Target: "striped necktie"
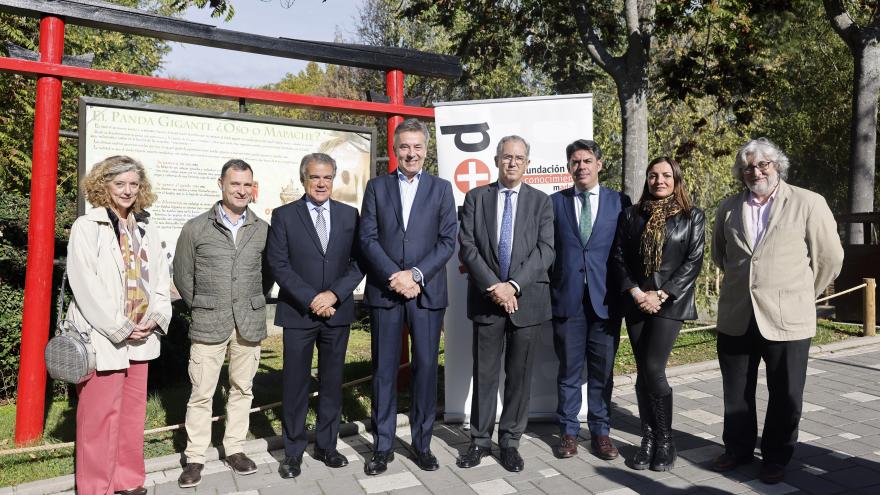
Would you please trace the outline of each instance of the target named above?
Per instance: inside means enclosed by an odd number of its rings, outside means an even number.
[[[328,233],[327,228],[326,221],[324,217],[323,212],[325,208],[322,206],[318,206],[314,208],[317,214],[317,218],[315,223],[315,227],[320,241],[323,253],[326,253],[328,242]]]

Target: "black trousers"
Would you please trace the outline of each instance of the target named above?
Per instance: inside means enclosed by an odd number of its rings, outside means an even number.
[[[761,443],[763,461],[785,466],[790,461],[797,439],[811,338],[792,341],[769,341],[761,335],[753,316],[748,331],[741,336],[718,335],[717,348],[724,392],[724,423],[723,438],[726,452],[738,457],[752,456],[757,437],[757,411],[755,397],[759,363],[762,358],[766,365],[766,374],[769,396]]]
[[[636,388],[649,394],[657,396],[664,396],[670,394],[672,390],[668,383],[666,375],[666,365],[682,325],[682,321],[664,318],[645,314],[633,318],[627,317],[627,329],[637,366],[637,373]]]
[[[502,354],[504,354],[504,367],[505,377],[501,416],[498,425],[499,447],[519,447],[519,441],[528,423],[530,389],[535,350],[533,343],[542,324],[525,327],[516,327],[505,317],[492,324],[473,324],[473,389],[470,424],[472,441],[477,445],[489,448],[495,424]]]
[[[308,408],[313,351],[317,343],[318,350],[318,370],[319,392],[317,409],[316,446],[323,449],[336,449],[341,412],[342,398],[343,368],[350,330],[349,326],[329,326],[322,324],[310,329],[284,327],[283,332],[282,416],[283,442],[286,456],[301,457],[307,444],[307,435],[305,424]]]

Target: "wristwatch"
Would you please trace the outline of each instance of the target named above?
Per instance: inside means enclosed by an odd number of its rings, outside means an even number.
[[[413,281],[417,283],[417,284],[421,284],[422,282],[422,276],[419,270],[414,269],[411,269],[411,270]]]

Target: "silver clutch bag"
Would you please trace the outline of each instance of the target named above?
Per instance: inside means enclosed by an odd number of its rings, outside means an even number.
[[[63,318],[64,310],[64,295],[67,277],[67,272],[65,268],[58,300],[56,333],[48,342],[45,351],[45,360],[48,373],[54,379],[73,384],[78,384],[86,380],[96,368],[95,353],[91,343],[88,328],[84,331],[78,327],[72,320]]]

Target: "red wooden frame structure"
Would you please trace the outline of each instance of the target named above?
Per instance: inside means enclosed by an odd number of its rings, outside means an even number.
[[[393,148],[393,131],[405,117],[434,118],[434,109],[404,105],[404,68],[416,68],[410,72],[442,77],[455,77],[462,71],[457,58],[400,49],[276,39],[216,29],[110,5],[72,0],[0,0],[0,11],[40,17],[39,62],[0,56],[0,71],[36,76],[37,80],[27,258],[16,420],[15,442],[20,445],[40,439],[44,424],[46,372],[43,354],[47,342],[51,307],[57,177],[62,85],[63,80],[232,100],[387,116],[389,171],[396,170],[397,163]],[[238,50],[385,70],[388,103],[366,102],[176,80],[76,67],[62,64],[66,23]],[[404,337],[404,354],[409,350]],[[307,51],[313,46],[316,53]]]

